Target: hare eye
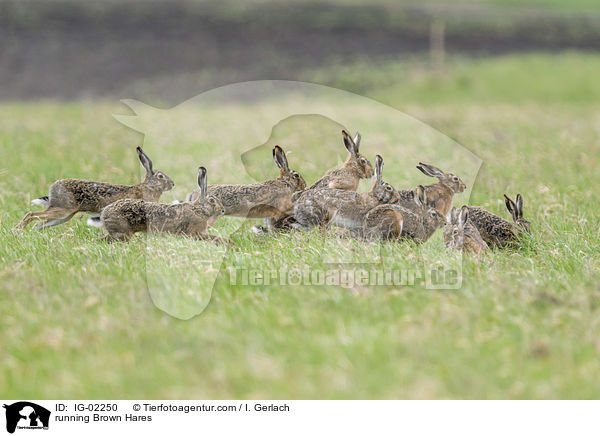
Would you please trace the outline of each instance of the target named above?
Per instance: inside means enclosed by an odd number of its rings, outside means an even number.
[[[456,176],[454,176],[453,179],[453,181],[458,182],[459,180],[460,179]]]
[[[453,232],[454,235],[458,234],[458,230],[456,229],[454,229]]]
[[[384,188],[388,191],[391,191],[392,190],[391,186],[387,186]]]
[[[363,165],[364,164],[366,163],[366,160],[363,158],[361,158],[360,161]]]
[[[298,179],[299,178],[299,174],[298,173],[294,173],[294,178]]]

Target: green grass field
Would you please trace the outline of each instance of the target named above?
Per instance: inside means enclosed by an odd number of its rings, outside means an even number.
[[[352,69],[335,76],[349,84],[365,83],[364,92],[412,115],[464,145],[484,161],[471,192],[471,201],[508,218],[501,199],[504,192],[525,195],[525,216],[531,220],[533,233],[521,250],[494,252],[480,259],[462,258],[463,286],[458,290],[435,291],[419,286],[395,287],[231,286],[228,269],[257,269],[299,264],[323,269],[323,253],[337,261],[368,262],[381,257],[385,267],[414,268],[458,260],[443,248],[440,231],[421,248],[409,243],[365,244],[321,233],[257,236],[248,231],[249,222],[232,234],[236,247],[230,250],[176,237],[138,236],[128,244],[105,245],[97,228],[86,227],[84,215],[43,232],[16,232],[11,229],[31,207],[30,200],[46,193],[50,182],[65,176],[129,183],[137,182],[141,174],[132,149],[143,141],[141,135],[119,124],[110,114],[128,112],[115,102],[1,104],[0,113],[0,395],[6,398],[596,398],[600,396],[600,201],[597,194],[600,157],[600,83],[590,75],[600,71],[600,57],[575,53],[560,55],[535,55],[476,60],[450,60],[444,73],[430,71],[424,63],[382,66],[371,82],[364,82]],[[260,143],[241,142],[245,134],[235,120],[227,120],[231,134],[213,138],[214,143],[179,144],[199,162],[176,156],[164,157],[158,148],[149,148],[156,167],[164,169],[176,182],[175,191],[164,194],[163,201],[178,199],[194,187],[194,170],[218,143],[223,156],[209,160],[209,181],[250,181],[249,175],[239,171],[235,157]],[[184,322],[158,309],[154,302],[181,313],[208,303],[208,294],[197,291],[207,278],[203,258],[218,261],[225,255],[210,302],[202,314]],[[290,156],[290,165],[302,172],[309,183],[319,176],[315,167],[295,153]],[[385,177],[398,184],[403,180],[431,181],[417,172],[405,174],[388,162]],[[363,136],[363,152],[373,160],[378,147],[390,146]],[[240,118],[260,110],[250,103],[232,102]],[[230,218],[218,222],[216,231],[232,232],[241,223]],[[364,125],[351,126],[360,130],[377,129],[377,118],[363,112]],[[322,70],[312,77],[334,77],[335,71]],[[320,158],[318,143],[304,149]],[[220,120],[200,120],[208,126]]]

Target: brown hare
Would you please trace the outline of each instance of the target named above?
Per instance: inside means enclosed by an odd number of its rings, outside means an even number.
[[[444,245],[447,248],[469,253],[482,254],[489,250],[489,246],[482,238],[476,226],[472,222],[468,220],[469,216],[469,209],[466,205],[459,210],[452,208],[449,219],[444,230]]]
[[[443,225],[445,221],[445,217],[436,209],[430,205],[428,201],[426,188],[420,184],[413,192],[414,198],[410,208],[402,206],[398,202],[393,205],[396,209],[403,217],[403,227],[401,237],[413,240],[419,243],[424,243],[433,235],[435,231]]]
[[[370,192],[366,193],[358,193],[353,191],[328,188],[312,189],[305,192],[298,200],[294,207],[294,215],[296,222],[296,228],[309,229],[316,226],[323,226],[332,225],[348,229],[352,235],[357,236],[388,239],[398,237],[402,230],[402,217],[396,210],[384,207],[375,209],[379,206],[394,203],[398,200],[398,194],[396,190],[382,179],[383,159],[377,154],[375,170],[376,180]]]
[[[34,204],[47,205],[47,210],[27,213],[17,226],[18,229],[23,229],[33,220],[40,220],[35,229],[42,229],[61,224],[69,220],[78,212],[85,212],[98,215],[104,207],[118,200],[126,198],[141,199],[146,199],[150,201],[158,201],[162,193],[173,188],[174,184],[172,180],[162,172],[153,169],[152,161],[141,148],[137,147],[138,158],[146,171],[146,176],[141,183],[134,185],[121,185],[77,179],[64,179],[56,181],[50,186],[49,197],[41,197],[33,201]]]
[[[420,162],[417,167],[421,172],[430,177],[435,177],[439,179],[438,183],[425,186],[425,190],[428,201],[428,205],[436,208],[446,218],[452,206],[452,202],[454,194],[463,192],[466,188],[466,186],[459,177],[451,173],[445,173],[438,168],[431,165]],[[399,190],[400,199],[398,203],[402,206],[412,210],[421,208],[415,202],[416,198],[415,194],[415,190]]]
[[[224,184],[212,185],[208,187],[208,194],[220,200],[225,207],[225,215],[252,218],[266,218],[268,227],[271,221],[281,218],[291,213],[293,206],[291,200],[292,194],[306,187],[306,183],[299,173],[290,169],[285,153],[278,145],[273,148],[273,158],[281,173],[276,179],[254,184]],[[195,190],[187,198],[193,200],[199,195],[199,191]]]
[[[291,198],[293,204],[306,192],[313,190],[327,188],[354,191],[358,189],[360,179],[373,177],[373,169],[372,165],[368,159],[359,153],[361,135],[357,132],[353,140],[348,132],[342,130],[343,143],[349,154],[347,159],[341,167],[329,171],[309,187],[293,194]],[[294,227],[296,223],[292,213],[272,222],[271,228],[279,230],[289,230]],[[266,229],[258,227],[255,230],[262,233]]]
[[[530,233],[530,222],[523,218],[523,199],[521,195],[517,193],[516,202],[512,200],[506,195],[504,195],[506,207],[511,214],[514,223],[512,223],[488,211],[481,207],[473,206],[468,206],[468,218],[477,228],[481,236],[490,247],[497,247],[502,248],[515,246],[520,236],[524,233]]]
[[[224,207],[218,199],[207,194],[206,181],[206,171],[205,167],[199,167],[198,177],[199,194],[193,201],[175,204],[164,204],[141,200],[123,199],[109,205],[101,211],[100,222],[107,234],[106,238],[109,242],[118,241],[127,241],[137,232],[167,233],[186,236],[202,240],[208,240],[216,242],[226,242],[221,237],[206,234],[207,228],[213,225],[225,212]]]

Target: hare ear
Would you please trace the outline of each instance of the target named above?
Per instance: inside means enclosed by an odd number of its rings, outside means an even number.
[[[357,147],[349,134],[344,130],[342,130],[343,139],[345,147],[352,156],[356,156],[358,147]]]
[[[375,170],[376,182],[381,185],[382,181],[383,162],[383,158],[380,155],[376,155],[375,166]]]
[[[357,130],[357,132],[353,140],[353,141],[355,145],[355,150],[358,155],[361,140],[361,136],[359,132]]]
[[[517,207],[513,200],[509,198],[506,194],[504,194],[505,202],[506,207],[511,214],[513,221],[516,221],[518,217],[517,212]]]
[[[446,217],[446,221],[450,223],[451,224],[456,224],[458,219],[458,210],[453,206],[449,212],[448,216]]]
[[[464,228],[468,218],[468,208],[464,205],[460,210],[460,212],[458,216],[458,225],[460,228]]]
[[[152,162],[148,156],[142,149],[139,145],[136,149],[137,151],[140,162],[145,169],[148,175],[153,175]]]
[[[287,158],[284,151],[283,150],[280,146],[276,145],[273,150],[273,157],[276,164],[284,173],[288,173],[290,172],[288,163]]]
[[[420,163],[415,167],[418,169],[424,174],[430,177],[435,177],[433,174],[425,164]]]
[[[206,198],[207,192],[207,173],[206,168],[201,166],[202,167],[199,167],[198,175],[198,179],[197,180],[200,191],[200,198]]]
[[[415,202],[420,206],[425,207],[426,205],[426,196],[425,189],[423,185],[418,185],[415,191]]]
[[[440,178],[444,177],[444,173],[438,168],[434,166],[420,162],[417,166],[417,170],[418,169],[426,175],[430,177],[433,177]]]
[[[524,218],[523,217],[523,199],[521,195],[522,194],[517,194],[516,201],[517,218],[520,219]]]

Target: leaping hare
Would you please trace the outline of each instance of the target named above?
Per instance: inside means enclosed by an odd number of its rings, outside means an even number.
[[[355,236],[390,239],[399,236],[402,230],[402,216],[393,208],[383,207],[398,200],[398,193],[392,186],[382,180],[383,159],[377,154],[375,172],[376,180],[370,192],[362,193],[346,190],[326,188],[307,190],[298,200],[294,207],[294,215],[298,228],[309,229],[316,226],[332,225],[348,229]]]
[[[205,167],[200,167],[198,174],[199,193],[192,202],[173,204],[164,204],[141,200],[123,199],[109,205],[103,209],[100,218],[101,225],[107,233],[106,239],[110,242],[117,241],[127,241],[137,232],[167,233],[187,236],[202,240],[208,240],[216,242],[226,242],[221,237],[206,234],[207,228],[211,226],[225,213],[225,209],[218,199],[207,194],[207,182],[206,171]]]
[[[483,254],[489,250],[489,246],[482,238],[477,228],[469,219],[469,209],[466,205],[459,210],[452,208],[449,219],[444,230],[444,245],[448,248],[460,251],[478,254]]]
[[[141,148],[137,147],[138,158],[146,171],[146,176],[141,183],[134,185],[122,185],[76,179],[64,179],[56,181],[50,186],[49,196],[33,200],[34,204],[44,205],[48,208],[43,211],[27,213],[17,226],[18,229],[24,229],[32,220],[37,219],[41,221],[35,229],[42,229],[61,224],[69,220],[78,212],[86,212],[98,215],[104,207],[118,200],[126,198],[141,199],[146,199],[150,201],[157,201],[163,192],[172,189],[174,185],[173,181],[165,174],[153,169],[152,161]]]
[[[208,187],[208,194],[220,200],[225,207],[225,215],[252,218],[266,218],[270,222],[285,216],[291,212],[293,207],[291,197],[293,193],[305,188],[306,183],[299,173],[290,169],[285,153],[278,145],[273,148],[273,158],[281,173],[277,178],[260,183],[250,184],[212,185]],[[189,195],[188,199],[194,200],[200,194],[197,189]]]
[[[530,233],[530,222],[523,218],[523,199],[521,195],[517,193],[516,202],[512,200],[506,195],[504,195],[506,207],[511,214],[513,220],[513,224],[481,207],[473,206],[468,206],[469,215],[469,219],[477,228],[481,236],[489,246],[502,248],[507,247],[514,246],[523,233]]]

